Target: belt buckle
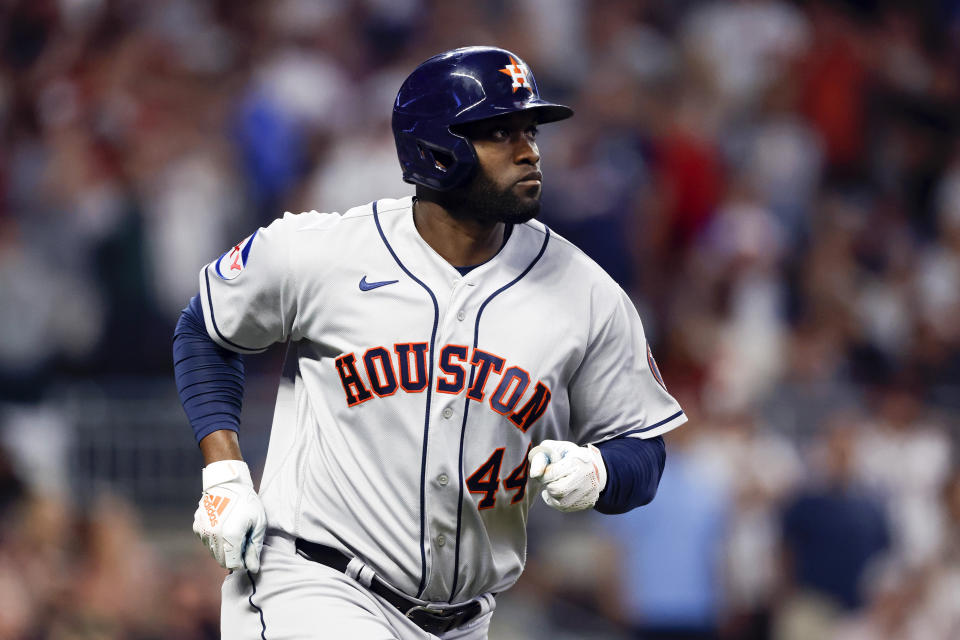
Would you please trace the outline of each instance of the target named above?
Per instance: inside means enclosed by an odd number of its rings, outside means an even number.
[[[421,605],[413,607],[406,612],[405,616],[421,628],[429,633],[443,633],[447,631],[451,628],[450,624],[458,618],[458,613],[444,613],[443,609]]]

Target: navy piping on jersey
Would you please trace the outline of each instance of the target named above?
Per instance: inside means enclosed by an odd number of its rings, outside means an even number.
[[[426,463],[434,368],[434,360],[433,356],[439,317],[439,309],[436,297],[430,288],[407,269],[392,248],[381,227],[376,200],[372,204],[375,223],[381,239],[389,252],[404,273],[426,290],[432,300],[434,311],[434,318],[429,347],[430,355],[426,399],[420,481],[420,525],[421,577],[417,595],[418,599],[425,589],[426,581],[426,557],[424,536],[425,532],[425,491]]]
[[[248,256],[250,252],[253,242],[259,230],[258,229],[251,235],[246,245],[241,252],[241,258],[244,266],[246,266],[248,260]]]
[[[461,428],[459,452],[459,494],[457,518],[456,541],[454,563],[454,574],[449,601],[452,602],[457,589],[459,576],[459,549],[461,533],[462,513],[464,495],[464,484],[463,457],[466,427],[470,402],[469,398],[465,398],[465,403]],[[491,294],[479,307],[476,318],[473,348],[476,349],[478,345],[480,320],[485,307],[498,295],[518,282],[527,275],[540,259],[544,253],[550,238],[550,229],[545,226],[546,231],[542,245],[538,253],[522,273],[513,280]],[[472,365],[470,377],[467,389],[472,387],[476,371],[476,365]]]
[[[249,605],[258,611],[261,624],[261,632],[260,636],[262,640],[266,640],[266,627],[262,608],[254,604],[252,597],[256,594],[256,587],[251,572],[246,570],[246,574],[250,582],[252,588],[252,592],[248,598]]]
[[[233,342],[224,336],[220,330],[216,322],[209,278],[209,268],[204,268],[204,274],[206,285],[206,290],[208,301],[208,306],[210,313],[211,322],[218,337],[226,344],[242,351],[257,352],[264,351],[267,347],[252,348],[243,346]]]
[[[670,422],[675,419],[683,415],[683,411],[681,410],[674,414],[658,422],[643,428],[636,429],[624,432],[617,437],[621,437],[633,434],[642,433],[649,431]]]

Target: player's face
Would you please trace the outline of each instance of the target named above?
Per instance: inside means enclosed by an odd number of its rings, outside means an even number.
[[[537,131],[536,114],[529,112],[518,112],[469,124],[460,129],[472,142],[478,157],[478,170],[473,180],[464,188],[463,209],[482,221],[516,223],[526,222],[539,214],[542,179],[540,168],[540,157],[536,141]]]

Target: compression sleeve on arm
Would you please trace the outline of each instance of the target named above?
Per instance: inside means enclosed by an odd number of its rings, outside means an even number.
[[[205,328],[199,295],[195,295],[182,312],[174,333],[173,354],[175,377],[181,403],[192,427],[198,442],[211,433],[220,429],[238,430],[244,389],[244,363],[240,354],[222,348],[210,338]]]
[[[596,511],[606,514],[619,514],[647,504],[652,501],[655,496],[664,467],[666,457],[665,444],[662,436],[648,439],[625,437],[616,438],[596,445],[602,455],[607,471],[607,484],[595,506]]]

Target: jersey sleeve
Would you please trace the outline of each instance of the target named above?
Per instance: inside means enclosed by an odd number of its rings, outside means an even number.
[[[605,305],[606,311],[598,311],[598,317],[582,362],[570,384],[571,432],[579,444],[596,443],[623,436],[650,438],[663,434],[683,424],[687,419],[679,405],[666,389],[647,343],[639,315],[627,294],[618,287],[614,303]]]
[[[222,347],[240,353],[259,353],[275,342],[287,340],[290,336],[297,310],[295,284],[290,264],[292,228],[295,224],[290,213],[266,227],[259,229],[202,269],[199,275],[201,301],[205,326],[209,336]]]

